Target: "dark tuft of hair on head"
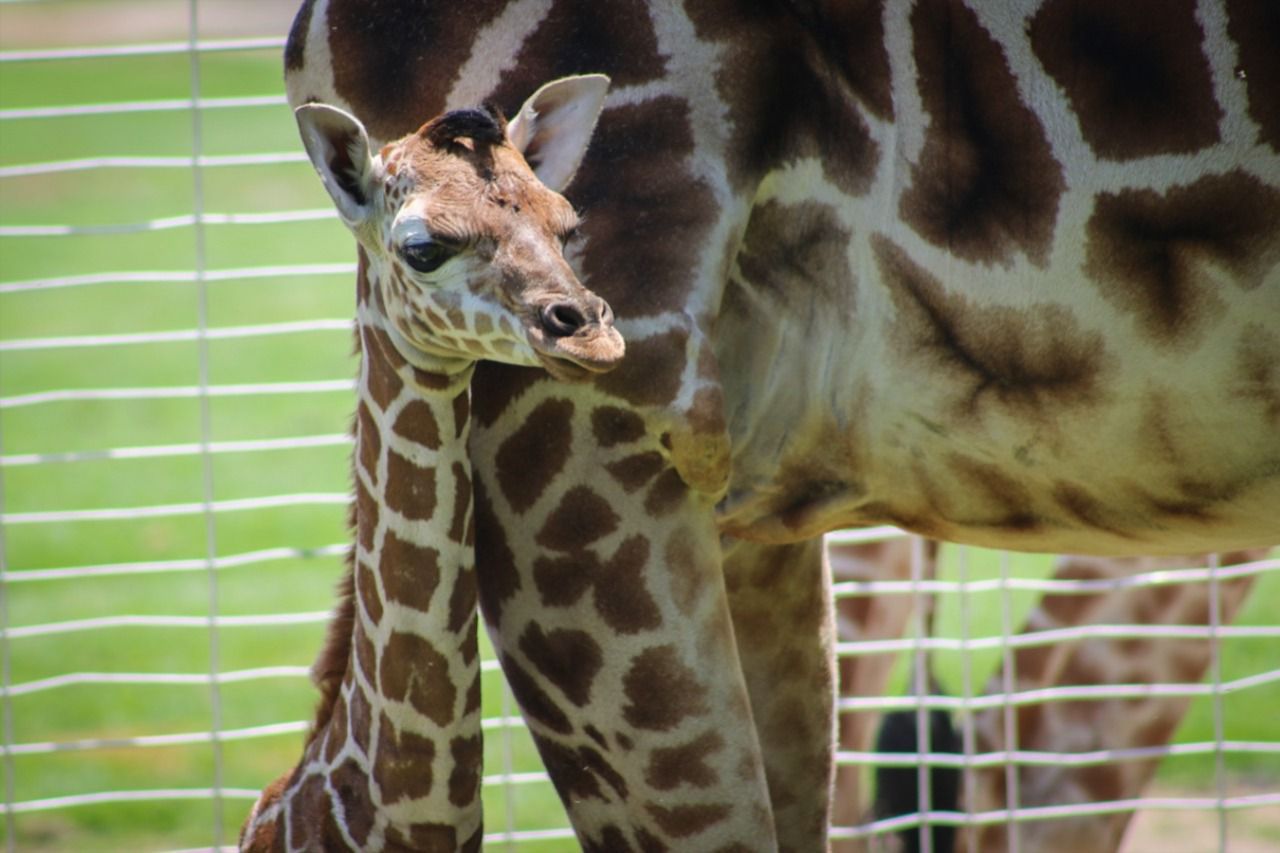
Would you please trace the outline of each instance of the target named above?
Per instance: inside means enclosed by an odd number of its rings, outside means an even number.
[[[479,107],[450,111],[424,125],[419,134],[431,143],[441,147],[447,146],[459,139],[467,138],[478,144],[499,144],[505,140],[507,122],[499,109],[490,102]]]

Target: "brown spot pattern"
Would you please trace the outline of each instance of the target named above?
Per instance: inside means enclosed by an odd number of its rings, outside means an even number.
[[[610,475],[628,492],[632,492],[648,483],[667,466],[662,455],[655,451],[648,451],[623,458],[604,466]]]
[[[372,829],[374,820],[374,809],[369,794],[367,778],[355,760],[350,757],[330,774],[330,785],[337,795],[337,806],[341,810],[344,822],[348,832],[357,844],[364,845]]]
[[[356,534],[359,545],[367,551],[371,551],[374,546],[379,519],[379,511],[377,503],[357,476],[355,480],[355,498],[354,502]]]
[[[450,4],[424,6],[415,0],[331,0],[328,9],[329,39],[335,88],[338,94],[356,110],[372,136],[384,140],[396,138],[416,129],[428,117],[444,111],[443,98],[468,56],[473,35],[506,6],[501,0],[477,0],[464,8]]]
[[[1257,406],[1261,416],[1270,426],[1280,429],[1280,336],[1258,322],[1247,326],[1236,348],[1237,379],[1232,395],[1249,401]]]
[[[880,155],[850,91],[868,98],[873,111],[883,112],[889,105],[887,54],[882,46],[862,55],[851,52],[875,39],[880,17],[875,4],[859,3],[819,12],[806,4],[766,4],[743,0],[689,4],[686,9],[701,36],[723,42],[726,53],[717,75],[717,89],[728,106],[734,129],[727,147],[731,181],[740,186],[754,184],[767,172],[797,158],[817,158],[828,175],[842,190],[855,195],[866,192]]]
[[[478,850],[479,833],[460,848],[457,843],[455,828],[449,825],[429,823],[410,824],[406,829],[395,826],[389,826],[386,835],[388,852],[411,851],[418,853],[455,853],[460,850]]]
[[[451,541],[461,544],[465,542],[467,525],[471,515],[472,497],[472,490],[471,479],[466,465],[460,462],[454,462],[451,467],[455,487],[451,521],[448,536]]]
[[[305,54],[308,31],[310,24],[314,0],[304,0],[291,25],[284,53],[285,68],[290,71],[301,70],[305,64]]]
[[[676,838],[685,838],[699,833],[722,821],[730,815],[732,810],[730,806],[722,803],[674,806],[665,806],[650,802],[646,807],[660,828],[670,836]]]
[[[637,441],[643,437],[646,431],[643,419],[637,414],[629,410],[610,406],[601,406],[594,409],[591,414],[593,434],[598,444],[604,448]]]
[[[477,534],[475,544],[476,566],[479,602],[483,612],[490,625],[501,625],[502,607],[522,586],[520,575],[502,525],[494,513],[482,480],[477,479],[473,482],[474,492],[474,517]]]
[[[534,564],[534,580],[544,606],[570,606],[576,603],[588,588],[594,589],[593,601],[598,614],[610,628],[622,634],[633,634],[658,628],[662,623],[661,611],[644,583],[644,572],[649,554],[649,542],[641,536],[633,536],[624,541],[612,558],[603,564],[589,551],[578,551],[564,558],[539,558]]]
[[[428,520],[433,517],[437,506],[436,471],[431,467],[421,467],[393,450],[389,450],[387,456],[387,480],[384,491],[384,497],[388,508],[411,520]]]
[[[358,562],[355,572],[355,587],[360,600],[362,609],[372,624],[376,627],[381,619],[383,611],[383,605],[377,589],[377,582],[372,568],[362,562]]]
[[[378,567],[386,599],[426,612],[440,582],[439,551],[430,547],[423,547],[399,538],[393,531],[387,530]]]
[[[1101,334],[1083,331],[1072,315],[1056,305],[1037,306],[1020,311],[1003,307],[979,307],[961,294],[947,292],[936,278],[914,263],[904,251],[879,234],[871,241],[882,276],[897,310],[890,335],[901,353],[932,371],[943,370],[955,375],[955,404],[958,414],[977,417],[984,406],[999,406],[1021,417],[1037,418],[1053,423],[1061,412],[1095,404],[1101,400],[1100,379],[1109,361]]]
[[[710,709],[706,699],[706,688],[700,684],[696,672],[682,662],[674,646],[665,645],[647,648],[634,658],[623,682],[627,703],[623,708],[623,716],[627,723],[638,729],[669,731],[689,716],[709,713]]]
[[[393,431],[407,440],[431,450],[438,450],[440,446],[439,427],[430,405],[425,400],[411,400],[401,410],[393,426]]]
[[[658,748],[651,753],[645,781],[656,790],[670,790],[686,784],[696,788],[710,787],[718,781],[718,773],[706,763],[708,757],[724,748],[725,744],[723,737],[714,731],[708,731],[694,740],[676,747]]]
[[[369,477],[370,481],[376,485],[378,481],[378,460],[380,455],[382,442],[377,426],[369,410],[364,401],[360,401],[357,410],[357,435],[358,447],[357,456],[361,467]]]
[[[795,300],[815,300],[842,317],[851,317],[854,310],[855,284],[848,262],[848,247],[852,234],[839,221],[830,205],[813,202],[786,204],[771,200],[753,208],[743,239],[743,248],[737,259],[740,272],[760,296],[768,296],[787,307]]]
[[[598,643],[587,632],[570,629],[554,629],[545,633],[539,625],[531,623],[520,638],[519,649],[541,676],[561,690],[573,704],[583,708],[590,701],[591,689],[596,676],[603,665],[603,654]]]
[[[592,0],[557,0],[540,20],[537,27],[524,41],[509,71],[505,73],[493,99],[514,111],[525,98],[545,82],[569,75],[588,73],[608,73],[614,87],[637,85],[660,78],[665,73],[665,57],[660,53],[646,4],[638,0],[612,0],[606,15]]]
[[[574,404],[568,400],[552,398],[541,403],[531,412],[522,425],[503,442],[496,455],[495,466],[499,486],[511,507],[516,513],[523,513],[533,505],[567,462],[573,439],[572,423]]]
[[[480,792],[483,757],[483,749],[481,736],[472,737],[455,737],[450,743],[450,753],[453,760],[453,766],[449,780],[449,801],[456,806],[463,807],[475,801]]]
[[[581,267],[592,289],[607,300],[619,317],[648,317],[684,306],[691,282],[690,271],[698,264],[706,235],[719,216],[719,206],[710,188],[683,166],[694,147],[688,104],[682,99],[663,95],[642,103],[605,109],[586,157],[568,194],[587,215],[582,229],[588,240]],[[634,356],[630,339],[626,359],[607,378],[626,371]]]
[[[1141,329],[1152,341],[1182,348],[1226,309],[1211,270],[1216,267],[1226,272],[1240,288],[1257,289],[1280,262],[1280,193],[1240,170],[1201,178],[1191,184],[1172,187],[1167,193],[1135,189],[1099,195],[1087,227],[1085,272],[1094,279],[1105,299],[1116,308],[1130,312]]]
[[[415,634],[397,631],[392,631],[380,659],[379,677],[382,695],[390,699],[409,703],[418,711],[440,726],[448,725],[454,720],[457,689],[450,679],[447,659],[425,639]]]
[[[1227,0],[1228,34],[1237,46],[1239,66],[1237,74],[1243,76],[1247,94],[1250,117],[1259,125],[1262,141],[1276,153],[1280,153],[1280,99],[1275,96],[1280,90],[1280,52],[1275,48],[1280,42],[1280,6],[1271,0]]]
[[[1032,48],[1045,69],[1068,96],[1086,141],[1100,157],[1123,160],[1160,154],[1191,153],[1218,142],[1221,113],[1214,96],[1210,70],[1202,47],[1203,33],[1196,19],[1195,0],[1127,0],[1121,4],[1107,0],[1050,0],[1032,18],[1029,29]]]
[[[573,731],[573,725],[565,713],[541,688],[533,678],[509,655],[503,655],[501,661],[508,684],[526,717],[537,722],[551,730],[560,734],[568,734]],[[556,778],[554,772],[551,777]]]
[[[1059,200],[1064,187],[1061,167],[1053,157],[1041,122],[1022,100],[1002,48],[959,0],[941,0],[917,5],[911,17],[919,91],[930,120],[918,164],[912,167],[912,187],[901,197],[900,214],[923,238],[969,261],[1010,265],[1017,250],[1041,266],[1047,262]]]
[[[677,328],[627,344],[627,354],[619,368],[597,380],[597,388],[637,406],[670,404],[679,391],[687,354],[688,334],[684,329]]]
[[[616,529],[620,519],[605,499],[586,486],[575,486],[565,494],[556,510],[551,513],[535,538],[538,544],[551,550],[565,552],[575,551],[588,546]]]

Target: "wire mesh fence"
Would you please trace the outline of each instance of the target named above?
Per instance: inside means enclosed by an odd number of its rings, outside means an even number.
[[[314,700],[306,672],[321,639],[344,551],[353,362],[349,353],[353,253],[297,143],[280,85],[279,55],[293,2],[3,0],[0,4],[0,702],[7,849],[174,849],[229,845],[259,788],[293,763]],[[1135,849],[1245,849],[1254,837],[1276,840],[1280,821],[1257,818],[1280,804],[1280,625],[1265,603],[1280,594],[1280,561],[1271,555],[1228,567],[1209,562],[1086,576],[1056,575],[1050,558],[945,548],[934,567],[919,544],[897,565],[883,551],[861,561],[856,548],[908,541],[888,528],[839,535],[832,540],[844,688],[835,839],[851,845],[926,822],[974,827],[1139,812],[1204,816],[1202,846]],[[484,663],[487,846],[526,850],[573,850],[572,835],[491,654]],[[1124,748],[1019,745],[1011,734],[1028,707],[1081,707],[1086,702],[1191,701],[1187,721],[1168,742]],[[1210,650],[1206,681],[1147,678],[1027,686],[1016,680],[1016,656],[1098,642],[1147,654],[1158,643],[1195,642]],[[1209,618],[1023,626],[1042,596],[1099,597],[1196,587],[1209,590]],[[1026,768],[1116,768],[1162,759],[1158,786],[1133,797],[1052,801],[1017,796]],[[924,732],[931,708],[955,713],[964,747],[954,752],[923,746],[887,757],[869,746],[879,713],[908,710]],[[874,765],[918,768],[924,813],[876,819],[865,792]],[[960,767],[971,795],[985,772],[1001,773],[1007,795],[1001,803],[935,807],[925,764]],[[1254,588],[1229,625],[1222,600],[1242,582]],[[922,678],[930,667],[946,691],[934,693]]]

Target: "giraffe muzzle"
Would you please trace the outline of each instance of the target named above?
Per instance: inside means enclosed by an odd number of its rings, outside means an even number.
[[[614,326],[612,310],[604,300],[597,298],[586,301],[559,300],[544,305],[537,313],[541,341],[535,341],[535,348],[550,373],[560,379],[586,379],[589,375],[609,372],[617,366],[625,353],[625,344],[621,335]]]

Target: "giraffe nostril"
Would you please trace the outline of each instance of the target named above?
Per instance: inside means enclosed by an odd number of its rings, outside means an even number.
[[[587,319],[581,310],[575,305],[571,303],[562,302],[549,304],[541,309],[541,319],[545,330],[553,337],[569,337],[575,334],[587,324]]]

